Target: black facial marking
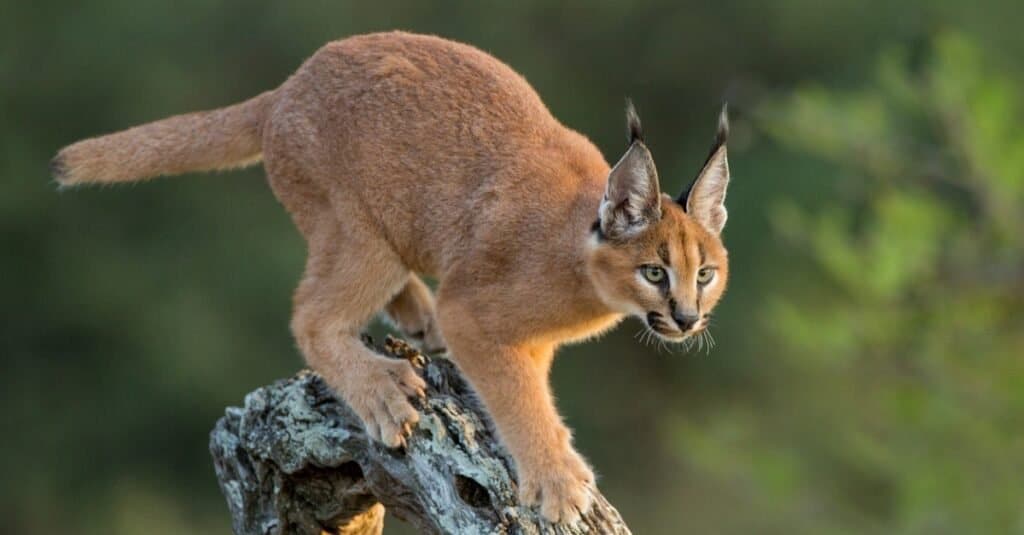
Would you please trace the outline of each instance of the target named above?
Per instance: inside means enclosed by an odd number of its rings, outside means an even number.
[[[671,327],[668,324],[660,313],[652,311],[647,314],[646,319],[648,326],[657,331],[663,334],[676,330]]]
[[[671,294],[671,286],[670,279],[666,271],[664,279],[658,284],[659,290],[663,298],[668,298]]]
[[[669,253],[669,249],[666,243],[662,242],[657,248],[657,252],[663,263],[667,266],[671,265]]]
[[[607,238],[601,228],[601,223],[599,218],[592,224],[591,228],[591,232],[596,234],[597,239],[602,242],[606,240]]]
[[[703,267],[706,261],[706,251],[702,243],[698,243],[698,247],[700,256],[700,266],[698,267],[698,271],[702,266]],[[697,283],[697,300],[698,312],[700,308],[700,301],[703,295],[704,285]]]

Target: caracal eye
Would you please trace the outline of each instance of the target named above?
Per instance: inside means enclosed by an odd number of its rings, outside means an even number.
[[[653,265],[646,265],[642,267],[642,273],[647,281],[653,284],[661,284],[666,278],[666,272],[662,267]]]
[[[714,268],[707,267],[703,267],[698,270],[697,276],[697,280],[698,284],[705,285],[709,283],[714,278],[715,272]]]

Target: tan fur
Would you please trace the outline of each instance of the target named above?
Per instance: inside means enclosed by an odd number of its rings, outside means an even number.
[[[610,167],[591,142],[556,121],[526,81],[504,64],[475,48],[434,37],[395,32],[353,37],[325,45],[277,90],[222,110],[180,116],[72,145],[60,152],[54,166],[61,183],[111,182],[238,165],[262,156],[270,184],[308,243],[308,263],[294,300],[293,331],[303,354],[363,419],[371,435],[392,447],[401,444],[418,415],[406,398],[422,394],[424,383],[407,363],[378,356],[359,342],[359,330],[383,308],[405,333],[419,335],[430,349],[445,346],[483,399],[517,465],[522,500],[540,505],[544,515],[554,521],[571,521],[589,507],[593,473],[571,444],[571,434],[556,411],[547,382],[551,361],[558,345],[592,337],[614,326],[625,314],[670,313],[667,298],[637,276],[639,265],[659,262],[659,250],[667,249],[679,284],[672,296],[682,307],[709,312],[726,287],[728,259],[720,241],[667,196],[633,237],[600,236],[591,229],[605,193]],[[720,267],[714,287],[700,296],[693,282],[701,256]],[[416,273],[439,279],[435,313],[434,299]],[[674,341],[685,335],[666,328],[661,334]]]
[[[64,148],[54,160],[54,171],[63,186],[84,183],[104,183],[128,181],[187,172],[234,168],[256,163],[260,160],[262,125],[269,108],[274,102],[274,92],[267,92],[245,102],[213,111],[184,114],[136,127],[110,135],[84,140]]]

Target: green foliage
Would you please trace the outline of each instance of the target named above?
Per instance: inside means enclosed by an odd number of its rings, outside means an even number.
[[[882,54],[875,75],[849,91],[810,86],[764,104],[758,118],[773,137],[792,150],[815,156],[828,164],[820,179],[842,193],[841,199],[819,203],[807,210],[789,202],[777,205],[771,218],[789,254],[801,253],[816,266],[818,276],[791,281],[770,295],[764,324],[779,345],[778,362],[792,391],[776,394],[759,422],[738,425],[728,416],[707,434],[683,433],[683,446],[715,474],[745,478],[758,494],[772,497],[769,503],[755,504],[813,532],[958,533],[1009,533],[1024,530],[1024,446],[1024,168],[1020,168],[1024,138],[1024,86],[961,34],[942,34],[933,41],[922,61],[912,62],[900,48]]]

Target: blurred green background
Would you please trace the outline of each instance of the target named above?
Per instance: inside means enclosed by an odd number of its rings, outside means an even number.
[[[589,135],[613,162],[624,148],[621,104],[627,95],[637,102],[666,191],[677,192],[695,173],[711,137],[720,100],[732,103],[730,219],[725,235],[732,259],[732,283],[712,329],[718,346],[709,352],[646,348],[633,338],[641,325],[629,321],[603,340],[563,350],[554,375],[561,408],[601,476],[600,486],[637,533],[1024,533],[1024,77],[1024,9],[1019,2],[812,0],[693,2],[303,2],[164,0],[4,1],[0,9],[0,223],[2,254],[0,513],[8,533],[152,534],[229,532],[229,518],[207,452],[207,434],[225,406],[239,404],[244,394],[302,366],[287,328],[291,295],[304,261],[304,246],[256,168],[241,172],[160,180],[142,185],[57,192],[46,171],[49,158],[65,143],[169,115],[235,103],[280,83],[322,43],[352,34],[396,28],[437,34],[481,46],[526,76],[562,122]],[[392,520],[388,533],[408,532]]]

